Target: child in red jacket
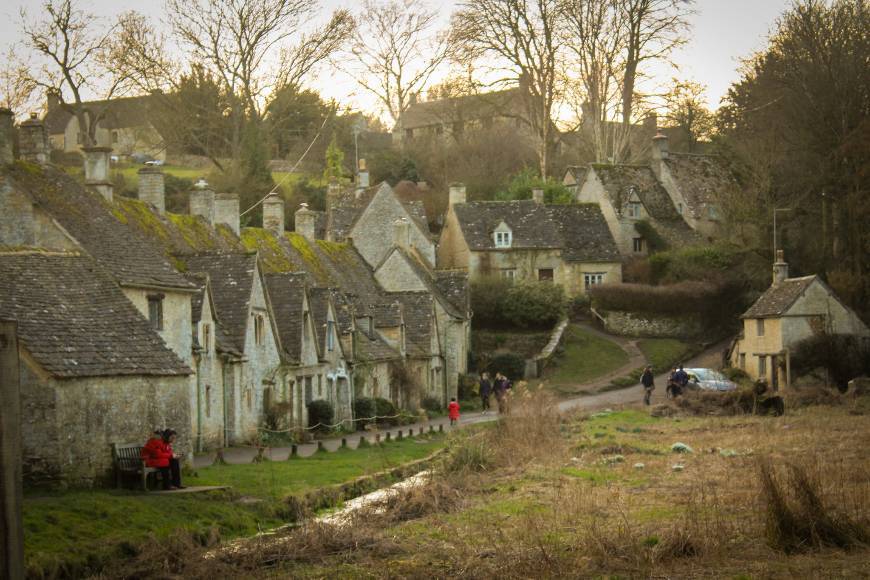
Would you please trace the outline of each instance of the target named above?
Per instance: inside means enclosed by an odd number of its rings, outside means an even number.
[[[448,414],[450,421],[451,426],[455,425],[459,419],[460,413],[460,407],[458,403],[455,398],[451,398],[451,400],[448,406]]]

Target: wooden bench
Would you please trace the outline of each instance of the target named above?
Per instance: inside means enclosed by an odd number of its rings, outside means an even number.
[[[146,467],[145,463],[141,456],[143,446],[140,444],[112,444],[112,455],[116,480],[116,485],[118,488],[122,487],[123,478],[125,474],[134,474],[141,479],[141,483],[143,491],[148,491],[147,484],[149,474],[160,472],[155,468]]]

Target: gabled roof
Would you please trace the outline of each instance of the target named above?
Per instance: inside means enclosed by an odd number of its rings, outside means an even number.
[[[511,116],[520,115],[523,111],[519,87],[505,90],[479,94],[455,97],[411,104],[401,115],[396,126],[404,130],[444,124],[448,125],[458,121],[468,121],[503,116]]]
[[[723,196],[739,187],[736,178],[722,157],[714,155],[684,154],[671,152],[665,162],[670,172],[685,200],[689,211],[693,217],[703,219],[711,217],[704,211],[707,206],[720,204]]]
[[[798,278],[789,278],[777,284],[773,285],[743,314],[741,318],[766,318],[784,315],[801,295],[817,280],[817,276],[812,275]]]
[[[452,300],[452,295],[444,292],[444,286],[438,283],[437,272],[431,268],[423,256],[413,247],[409,249],[397,248],[393,250],[404,256],[411,267],[428,290],[442,305],[449,314],[456,318],[468,318],[468,309],[463,302]],[[462,273],[455,273],[456,278],[452,282],[452,286],[459,286]],[[465,282],[467,287],[467,274],[465,274]]]
[[[402,316],[405,324],[406,350],[409,357],[427,357],[432,355],[432,344],[434,319],[433,300],[432,295],[426,292],[394,292],[387,295],[401,304]]]
[[[49,166],[43,167],[16,164],[9,167],[7,175],[11,177],[13,186],[28,196],[55,220],[109,273],[122,285],[171,288],[191,291],[196,288],[175,270],[165,255],[139,229],[129,226],[119,210],[119,202],[108,202],[99,194],[86,188],[70,176]]]
[[[348,237],[356,224],[377,194],[382,191],[394,196],[405,209],[411,218],[424,235],[430,236],[425,208],[420,200],[407,200],[395,194],[387,182],[383,182],[378,185],[366,189],[358,194],[352,189],[345,190],[339,197],[335,204],[331,209],[331,222],[327,225],[333,239],[342,240]]]
[[[104,118],[99,126],[106,129],[114,129],[144,126],[149,123],[150,109],[155,103],[155,98],[150,95],[143,96],[116,98],[108,100],[84,101],[83,106],[95,115],[105,112]],[[59,105],[50,108],[43,119],[48,134],[59,134],[64,132],[69,122],[74,115],[67,106]]]
[[[470,289],[468,277],[468,273],[463,270],[435,270],[435,283],[442,294],[455,306],[462,312],[466,313],[470,311]]]
[[[374,322],[376,328],[390,328],[399,327],[403,323],[402,316],[402,310],[401,305],[397,299],[390,302],[385,302],[371,306],[371,312]],[[389,295],[387,295],[386,299],[389,299]]]
[[[192,372],[166,344],[123,293],[116,283],[108,277],[94,261],[85,256],[32,253],[0,254],[0,318],[17,320],[20,339],[27,350],[44,370],[58,378],[136,375],[154,375],[159,376],[188,375]]]
[[[567,261],[606,262],[619,260],[619,253],[599,206],[592,204],[550,205],[537,203],[530,200],[500,202],[473,202],[455,205],[454,210],[466,241],[471,251],[497,250],[491,233],[502,221],[512,229],[512,249],[561,249],[563,259]]]
[[[185,257],[185,261],[190,272],[208,274],[211,285],[214,309],[229,345],[239,352],[244,352],[249,310],[254,286],[254,277],[257,270],[257,253],[238,253],[234,254],[212,253]]]
[[[297,364],[301,362],[303,327],[303,311],[306,291],[305,284],[305,276],[300,274],[286,273],[282,274],[268,274],[264,277],[275,318],[281,344],[290,361]]]

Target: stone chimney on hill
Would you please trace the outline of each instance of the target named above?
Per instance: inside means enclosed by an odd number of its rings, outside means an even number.
[[[536,188],[532,190],[532,200],[537,204],[544,204],[544,190],[540,188]]]
[[[787,262],[785,262],[783,250],[776,250],[776,260],[773,265],[773,277],[772,284],[775,286],[786,280],[789,276],[789,270]]]
[[[284,201],[281,196],[275,193],[271,193],[262,203],[262,214],[263,228],[270,231],[274,234],[279,237],[283,236],[285,229],[285,220]]]
[[[215,193],[204,179],[200,178],[195,184],[189,195],[189,212],[191,216],[201,216],[209,225],[213,226],[215,222]]]
[[[110,160],[110,156],[112,149],[109,147],[83,147],[85,175],[85,184],[90,187],[98,191],[106,200],[111,202],[113,199],[113,185],[109,178]]]
[[[14,114],[11,110],[4,108],[0,108],[0,165],[5,165],[13,163],[14,159]]]
[[[294,213],[294,230],[308,240],[313,242],[316,238],[316,220],[317,214],[313,211],[309,209],[307,203],[302,203],[299,210]]]
[[[161,216],[165,214],[165,181],[163,172],[159,167],[146,165],[138,170],[138,197],[140,201],[151,204]]]
[[[30,118],[22,123],[19,130],[19,149],[21,158],[30,162],[43,165],[49,162],[49,151],[48,138],[43,121],[39,119],[36,113],[31,113]]]
[[[238,236],[240,233],[240,206],[239,195],[234,193],[217,193],[215,197],[214,215],[215,225],[223,224],[229,226],[232,231]]]
[[[370,186],[369,179],[369,173],[367,169],[365,159],[360,159],[359,162],[357,178],[357,194]]]
[[[410,224],[408,220],[404,218],[399,218],[394,223],[394,245],[399,248],[406,250],[406,251],[410,249]]]
[[[669,157],[669,143],[668,137],[659,131],[652,139],[651,156],[651,165],[656,177],[660,179],[664,163]]]
[[[457,204],[462,204],[466,203],[466,188],[464,184],[460,183],[455,183],[450,185],[449,190],[449,198],[448,203],[450,208],[451,207]]]

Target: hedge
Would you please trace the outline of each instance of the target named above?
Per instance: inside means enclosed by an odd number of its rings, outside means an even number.
[[[562,286],[550,282],[524,281],[511,284],[508,280],[485,278],[471,284],[471,300],[475,323],[485,327],[508,328],[549,328],[565,316],[567,309],[567,301]]]
[[[334,420],[334,409],[332,405],[329,401],[319,399],[310,402],[307,406],[309,427],[318,426],[318,429],[326,429],[325,425],[332,425]]]
[[[595,309],[634,312],[645,312],[664,315],[701,314],[710,312],[724,301],[730,301],[729,293],[735,290],[728,285],[720,285],[692,281],[664,286],[657,286],[623,283],[594,286],[589,289]]]
[[[791,355],[791,368],[795,376],[800,376],[818,368],[826,369],[829,373],[831,379],[841,391],[845,391],[850,380],[856,377],[864,375],[870,375],[870,345],[865,338],[854,335],[834,334],[821,334],[804,339],[794,346]]]

